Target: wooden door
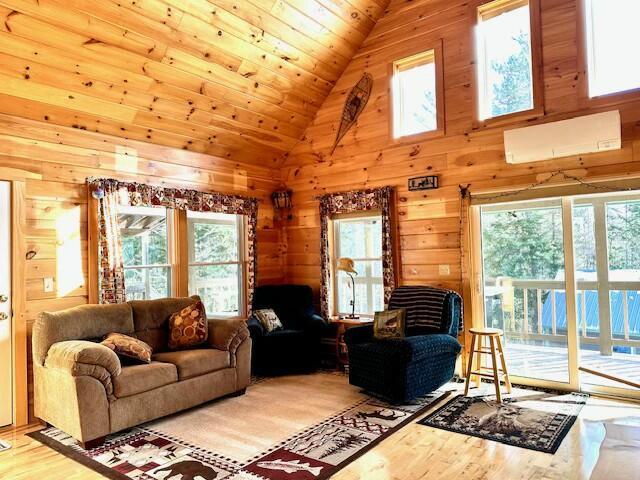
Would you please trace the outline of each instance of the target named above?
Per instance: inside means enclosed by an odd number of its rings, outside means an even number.
[[[6,182],[0,182],[0,427],[14,423],[12,417],[13,409],[12,378],[12,346],[11,311],[11,294],[10,290],[11,282],[11,229],[10,184]]]

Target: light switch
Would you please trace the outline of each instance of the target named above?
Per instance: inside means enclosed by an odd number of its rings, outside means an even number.
[[[50,293],[54,291],[54,278],[48,277],[44,279],[44,292],[46,293]]]
[[[450,266],[446,264],[443,264],[439,265],[439,275],[443,276],[447,276],[450,275]]]

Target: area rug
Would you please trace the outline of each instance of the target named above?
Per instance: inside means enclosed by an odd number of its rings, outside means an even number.
[[[497,403],[494,395],[457,396],[435,411],[419,421],[420,424],[463,434],[491,440],[514,446],[554,454],[557,450],[588,399],[588,395],[579,393],[552,393],[537,391],[514,389],[512,395],[504,397],[502,404]]]
[[[392,405],[367,395],[349,384],[346,375],[329,373],[281,377],[256,382],[251,385],[244,396],[223,399],[110,436],[103,446],[87,451],[78,446],[76,441],[58,429],[48,428],[29,435],[35,439],[111,479],[160,480],[315,480],[326,479],[445,397],[447,392],[437,391],[406,405]]]

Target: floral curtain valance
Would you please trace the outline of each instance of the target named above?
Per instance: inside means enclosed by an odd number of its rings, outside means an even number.
[[[91,193],[98,200],[99,303],[120,303],[125,301],[124,278],[124,268],[122,258],[122,244],[117,219],[117,205],[132,206],[153,206],[200,212],[210,212],[243,215],[247,217],[247,290],[248,312],[250,314],[257,272],[257,217],[258,203],[256,198],[205,192],[187,189],[168,188],[131,182],[123,182],[113,179],[104,179],[88,178],[87,183]]]
[[[331,282],[330,275],[330,257],[328,231],[329,221],[333,215],[363,211],[380,210],[382,219],[382,257],[384,300],[386,305],[396,284],[396,278],[394,265],[393,242],[392,215],[393,187],[383,187],[372,189],[327,194],[320,197],[321,237],[321,281],[320,296],[322,313],[327,319],[330,314],[329,294]]]

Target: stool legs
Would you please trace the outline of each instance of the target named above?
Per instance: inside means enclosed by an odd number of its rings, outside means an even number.
[[[507,392],[510,394],[512,390],[512,387],[509,376],[506,363],[502,340],[499,335],[496,339],[497,343],[497,347],[499,351],[502,369],[504,377],[505,384]]]
[[[465,386],[464,395],[467,396],[469,391],[472,375],[475,379],[476,387],[480,388],[482,375],[493,379],[496,393],[496,399],[498,403],[502,403],[502,395],[500,387],[501,380],[504,380],[506,390],[509,395],[512,391],[512,387],[507,369],[503,346],[500,336],[495,334],[489,335],[479,335],[472,332]],[[486,354],[491,356],[491,367],[482,367],[482,355]],[[488,336],[488,346],[485,347],[484,336]],[[498,364],[498,355],[500,358],[500,364]],[[489,370],[492,373],[484,373]]]
[[[468,394],[470,381],[471,377],[471,373],[473,370],[473,363],[474,351],[476,340],[476,335],[472,335],[471,340],[470,350],[467,370],[466,374],[465,387],[464,395],[467,396]]]
[[[497,363],[495,341],[495,337],[489,337],[489,341],[492,359],[492,365],[494,382],[496,394],[496,398],[498,403],[502,403],[501,391],[500,386],[500,378],[498,372],[498,367]]]

